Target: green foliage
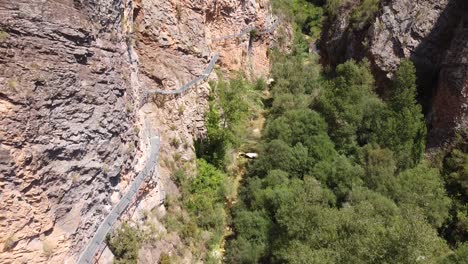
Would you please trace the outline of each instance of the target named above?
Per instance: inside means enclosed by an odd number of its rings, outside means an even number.
[[[315,1],[299,0],[273,0],[272,3],[274,9],[281,12],[294,21],[300,31],[304,34],[308,35],[314,39],[319,38],[321,32],[323,16],[323,9],[313,3]]]
[[[180,169],[178,170],[176,170],[173,174],[173,179],[174,181],[179,187],[183,187],[187,180],[187,176],[186,176],[184,171]]]
[[[289,93],[296,95],[300,95],[305,93],[310,94],[314,90],[318,88],[318,80],[320,76],[320,67],[314,62],[318,59],[314,57],[306,57],[311,63],[303,63],[304,58],[299,54],[296,56],[289,57],[279,54],[274,54],[273,56],[277,62],[273,64],[271,72],[274,80],[275,80],[275,84],[272,89],[272,93],[274,97],[282,94]]]
[[[362,0],[359,6],[354,9],[351,15],[351,22],[354,29],[360,30],[362,29],[371,22],[371,20],[375,18],[375,14],[378,13],[380,0]]]
[[[445,162],[444,170],[445,174],[445,180],[452,195],[455,195],[460,197],[467,202],[468,198],[468,153],[464,152],[460,149],[454,149],[447,158]]]
[[[337,16],[339,10],[345,1],[343,0],[327,0],[325,8],[327,12],[327,14],[333,18]]]
[[[254,83],[254,87],[253,87],[255,91],[264,91],[267,87],[268,86],[266,80],[263,78],[258,78]]]
[[[231,263],[406,263],[448,261],[462,260],[467,250],[462,246],[452,255],[445,242],[436,231],[445,230],[448,224],[450,233],[463,238],[468,227],[468,207],[465,200],[467,188],[466,171],[467,159],[463,151],[455,151],[444,160],[443,176],[446,186],[450,186],[449,194],[458,197],[451,202],[447,195],[441,175],[421,160],[425,145],[426,130],[421,109],[416,100],[416,78],[414,66],[408,60],[402,62],[383,101],[375,92],[375,83],[368,61],[348,61],[324,76],[314,57],[307,55],[309,36],[314,37],[321,24],[323,10],[317,6],[324,6],[330,17],[334,16],[346,1],[337,0],[317,1],[295,0],[291,1],[275,0],[274,6],[293,18],[294,40],[291,54],[280,54],[277,50],[271,53],[273,63],[271,72],[274,82],[270,88],[271,97],[258,159],[249,165],[247,176],[243,182],[233,214],[234,238],[227,243],[226,262]],[[242,85],[231,83],[225,94],[218,93],[219,105],[215,105],[213,127],[239,138],[237,129],[246,117],[243,104],[249,96],[240,99],[236,93],[247,94]],[[380,0],[362,0],[351,13],[351,22],[355,29],[363,29],[376,14]],[[209,206],[214,196],[210,195],[216,188],[208,188],[196,203],[197,212],[222,213]],[[202,186],[219,186],[215,173],[206,173],[212,181],[203,181]],[[215,227],[210,222],[202,221],[206,227]],[[263,90],[265,86],[259,83],[257,90]],[[197,189],[205,190],[197,184]],[[463,242],[460,237],[456,242]]]
[[[317,112],[307,109],[303,109],[301,110],[292,110],[285,113],[281,116],[273,120],[266,126],[265,133],[265,139],[270,140],[278,139],[284,142],[289,146],[295,146],[299,143],[305,147],[312,162],[314,161],[330,159],[335,153],[333,147],[334,147],[327,134],[327,125]]]
[[[269,113],[271,117],[275,117],[280,116],[287,111],[305,109],[309,107],[311,101],[310,96],[303,94],[297,94],[297,95],[290,93],[283,93],[285,94],[280,94],[276,96],[273,102]]]
[[[8,39],[10,35],[6,32],[4,31],[0,28],[0,42],[3,42]]]
[[[368,145],[363,148],[363,155],[361,163],[365,170],[365,174],[363,178],[365,183],[368,188],[376,191],[383,194],[389,194],[393,189],[396,183],[396,164],[395,160],[393,156],[393,152],[387,149],[383,149],[378,147],[373,147],[370,145]]]
[[[10,250],[13,249],[17,242],[14,236],[8,236],[3,242],[4,245],[3,246],[2,252],[5,252]]]
[[[414,67],[408,62],[403,62],[397,73],[387,101],[381,100],[374,91],[374,81],[368,61],[359,62],[349,61],[339,66],[326,79],[320,76],[320,69],[311,58],[297,52],[286,56],[273,53],[274,63],[271,72],[275,81],[271,90],[272,97],[258,159],[249,167],[248,176],[239,192],[240,201],[234,211],[233,223],[236,236],[227,246],[227,263],[414,263],[420,261],[433,263],[449,252],[445,241],[439,237],[436,230],[442,227],[448,218],[451,202],[447,196],[439,173],[420,161],[424,148],[425,128],[420,107],[415,100],[416,92]],[[463,166],[458,164],[465,160],[455,153],[456,163],[449,166],[454,173],[452,179],[460,179]],[[460,219],[465,219],[467,214],[460,211]]]
[[[392,150],[397,158],[397,164],[400,169],[404,169],[413,167],[421,161],[425,146],[426,128],[421,106],[416,101],[416,78],[414,65],[409,61],[402,61],[401,65],[396,74],[393,86],[389,95],[389,107],[379,113],[372,124],[374,128],[373,137],[375,142],[382,146]]]
[[[197,162],[197,176],[191,181],[189,189],[190,195],[186,199],[186,206],[192,214],[196,217],[198,226],[205,228],[212,228],[216,230],[219,230],[223,228],[225,215],[223,208],[223,204],[225,199],[224,187],[223,183],[226,177],[225,174],[216,169],[214,166],[202,159],[198,159]]]
[[[112,252],[116,258],[115,263],[128,264],[134,263],[136,264],[138,259],[138,251],[140,247],[142,240],[142,234],[135,228],[131,226],[127,223],[124,223],[117,229],[111,234],[106,237],[106,242]]]
[[[374,92],[374,80],[370,71],[370,65],[368,61],[357,63],[353,61],[350,61],[338,66],[336,70],[336,77],[330,82],[326,83],[326,88],[313,107],[324,116],[329,126],[328,131],[333,141],[337,144],[337,148],[340,152],[348,155],[356,152],[358,145],[358,138],[364,138],[366,137],[358,134],[370,109],[377,106],[381,103]]]
[[[291,174],[291,176],[301,178],[309,172],[310,165],[312,165],[313,160],[309,156],[308,149],[300,143],[292,147],[288,145],[282,140],[273,140],[265,145],[260,154],[260,156],[253,169],[256,174],[260,176],[265,176],[270,170],[277,169],[282,170]]]
[[[269,218],[261,212],[255,211],[252,212],[248,211],[241,211],[236,216],[234,227],[241,236],[230,245],[229,244],[230,249],[227,257],[229,263],[255,263],[266,253],[268,242],[268,235],[271,225]]]
[[[343,201],[347,197],[349,193],[354,187],[362,185],[362,178],[365,171],[358,165],[353,163],[343,155],[335,157],[334,161],[322,161],[317,164],[314,168],[311,174],[315,177],[321,182],[325,184],[331,190],[332,190],[339,200],[339,201]]]
[[[227,82],[221,79],[217,84],[212,86],[209,109],[205,116],[207,129],[207,138],[195,143],[196,147],[197,156],[206,160],[219,168],[225,168],[227,162],[226,155],[229,149],[239,147],[246,137],[245,124],[255,113],[261,106],[259,91],[255,90],[253,85],[246,82],[241,75],[229,82]]]
[[[190,216],[181,217],[182,225],[178,224],[179,220],[167,218],[172,226],[177,226],[176,231],[183,235],[186,242],[200,244],[201,256],[208,262],[211,257],[206,251],[214,248],[218,248],[221,242],[226,224],[227,216],[225,209],[226,193],[226,187],[229,182],[226,175],[208,162],[202,159],[197,159],[197,175],[193,178],[187,178],[183,173],[178,172],[181,183],[181,187],[183,207],[188,210]],[[200,237],[200,233],[204,233],[207,240],[202,241],[206,244],[201,244]]]
[[[214,164],[218,167],[223,167],[227,150],[231,144],[231,141],[228,132],[220,126],[221,122],[219,112],[213,101],[209,104],[209,109],[205,117],[206,121],[205,123],[207,127],[207,135],[206,139],[203,139],[196,142],[195,145],[197,156],[206,160]]]
[[[393,82],[393,87],[389,93],[390,100],[390,105],[392,109],[396,111],[400,109],[410,107],[416,105],[416,70],[412,62],[408,60],[402,60],[398,70],[395,75],[395,78]]]
[[[466,142],[460,144],[452,149],[449,154],[447,154],[443,162],[442,173],[448,193],[452,199],[453,203],[450,212],[451,216],[444,230],[444,235],[452,245],[468,241],[468,157],[466,140],[461,139],[461,142]]]
[[[468,258],[468,243],[464,243],[460,245],[459,245],[457,249],[451,254],[447,256],[441,261],[439,262],[442,264],[464,264],[467,262]]]
[[[393,195],[398,204],[404,205],[408,205],[411,207],[420,208],[425,216],[426,216],[430,224],[437,228],[441,227],[447,218],[450,204],[450,200],[446,194],[441,177],[436,169],[428,168],[426,164],[421,164],[416,167],[405,171],[398,176],[396,180],[396,188]]]
[[[320,205],[324,201],[317,194],[321,193],[319,185],[314,187],[305,194],[295,195],[293,201],[279,212],[277,217],[280,230],[284,231],[280,239],[278,248],[273,258],[275,263],[303,263],[307,258],[311,258],[312,262],[305,263],[414,263],[422,254],[429,260],[433,260],[446,250],[446,247],[441,239],[436,237],[436,233],[422,218],[401,212],[391,200],[365,189],[358,189],[351,194],[352,199],[347,207],[338,209]],[[296,249],[304,249],[305,251],[297,255]],[[303,197],[312,197],[307,200]]]

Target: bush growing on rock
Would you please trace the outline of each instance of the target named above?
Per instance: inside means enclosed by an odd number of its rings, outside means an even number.
[[[118,264],[128,264],[137,263],[138,257],[138,253],[142,240],[143,236],[137,228],[131,226],[127,223],[124,223],[111,234],[108,234],[106,238],[106,242],[110,249],[113,253],[116,258],[115,263]]]

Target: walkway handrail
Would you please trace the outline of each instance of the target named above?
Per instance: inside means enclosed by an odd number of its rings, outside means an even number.
[[[281,21],[282,20],[278,19],[269,27],[262,30],[259,29],[255,26],[248,26],[242,30],[237,34],[234,34],[225,36],[218,38],[213,39],[212,42],[218,42],[224,40],[238,38],[244,35],[253,31],[254,30],[258,31],[257,34],[257,35],[261,35],[268,34],[275,30],[278,25],[279,25]]]
[[[254,26],[249,26],[245,28],[238,33],[236,34],[227,35],[219,38],[212,39],[212,42],[216,42],[224,40],[238,38],[246,34],[251,32],[251,31],[256,29],[256,27]]]
[[[119,202],[104,219],[85,249],[80,256],[77,262],[79,264],[92,264],[96,252],[101,246],[109,232],[119,217],[127,208],[143,183],[146,177],[153,174],[156,170],[158,157],[159,157],[160,139],[158,136],[150,135],[149,153],[149,157],[144,168],[130,185],[128,192],[123,196]],[[151,94],[178,94],[182,93],[196,85],[200,82],[206,80],[212,72],[216,63],[219,58],[219,56],[216,52],[212,57],[210,62],[201,75],[176,90],[168,90],[155,89],[144,92],[146,95]],[[213,41],[217,41],[234,38],[237,38],[249,33],[253,30],[257,30],[256,26],[248,26],[242,30],[237,34],[230,35],[215,39]],[[257,35],[267,34],[275,30],[281,20],[277,20],[269,27],[257,32]]]
[[[202,74],[176,90],[167,90],[155,89],[146,91],[141,104],[142,106],[147,99],[147,95],[152,94],[158,94],[169,95],[180,94],[184,92],[193,87],[199,83],[206,80],[214,69],[214,66],[219,58],[219,54],[215,53],[212,57],[210,62],[207,67]],[[217,41],[233,38],[237,38],[241,36],[251,32],[253,30],[257,30],[256,26],[248,26],[239,32],[241,33],[226,36],[212,40]],[[268,34],[275,30],[278,25],[279,25],[282,20],[278,19],[270,26],[262,30],[257,32],[257,35],[261,35]]]
[[[279,25],[282,22],[281,19],[279,19],[275,21],[270,27],[266,28],[262,31],[261,31],[258,33],[259,35],[268,34],[274,31]]]
[[[212,57],[210,62],[207,67],[202,74],[198,77],[192,80],[188,83],[176,90],[165,90],[157,89],[149,90],[144,93],[149,94],[166,94],[164,95],[173,94],[178,94],[182,93],[196,85],[201,81],[205,81],[209,76],[213,70],[216,63],[219,58],[219,56],[216,52]]]
[[[105,239],[107,234],[112,228],[112,227],[119,217],[127,208],[143,183],[146,177],[150,176],[155,172],[159,155],[160,139],[158,136],[151,136],[149,147],[149,157],[143,170],[138,175],[130,186],[128,192],[123,196],[119,202],[104,219],[100,226],[98,228],[93,237],[89,242],[85,249],[80,256],[77,262],[79,264],[92,264],[96,252],[101,246]]]

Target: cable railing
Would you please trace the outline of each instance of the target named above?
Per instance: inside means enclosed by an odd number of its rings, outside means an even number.
[[[210,62],[201,75],[196,78],[192,80],[188,83],[183,85],[183,86],[176,90],[165,90],[157,89],[149,90],[144,93],[149,94],[162,94],[166,95],[175,94],[180,94],[195,86],[201,82],[205,81],[209,76],[213,70],[216,63],[219,58],[219,56],[216,52],[212,57]]]
[[[113,226],[129,206],[134,197],[136,196],[139,189],[147,177],[151,175],[155,172],[159,155],[160,143],[160,137],[148,131],[148,136],[150,137],[149,152],[149,157],[143,170],[142,170],[131,184],[127,192],[118,203],[104,219],[78,259],[77,264],[92,264],[95,254],[99,250],[107,235],[111,230]],[[212,72],[216,63],[219,58],[219,54],[215,53],[211,58],[210,62],[201,75],[176,90],[168,90],[154,89],[145,92],[145,97],[150,94],[160,94],[169,95],[180,94],[195,86],[201,82],[206,80]],[[248,26],[237,34],[225,36],[212,41],[217,41],[240,37],[254,30],[257,30],[255,26]],[[280,20],[277,20],[269,27],[255,33],[258,35],[268,34],[275,30],[280,23]]]
[[[276,20],[271,26],[270,26],[266,28],[258,33],[260,35],[269,34],[275,30],[276,30],[276,28],[280,25],[281,21],[281,19]]]
[[[150,135],[149,153],[149,157],[143,170],[142,170],[131,184],[127,192],[118,203],[105,218],[80,256],[77,262],[79,264],[92,264],[96,253],[101,246],[109,232],[121,214],[123,214],[130,204],[132,200],[147,177],[151,176],[155,172],[159,155],[160,141],[159,136],[154,135]]]
[[[146,100],[148,95],[153,94],[158,94],[169,95],[180,94],[197,85],[202,82],[206,81],[209,76],[213,70],[215,65],[219,58],[219,54],[215,53],[212,57],[207,67],[202,74],[189,82],[185,84],[178,89],[174,90],[170,90],[154,89],[146,91],[142,99],[141,105],[143,105]],[[260,31],[254,26],[248,26],[242,30],[237,34],[229,35],[219,38],[213,40],[213,42],[218,41],[234,38],[237,38],[242,36],[253,31],[254,30],[258,30],[257,34],[257,35],[261,35],[268,34],[272,32],[277,28],[281,21],[282,20],[278,19],[270,26]]]
[[[248,26],[236,34],[227,35],[222,37],[212,39],[212,42],[217,42],[225,40],[238,38],[251,32],[255,30],[257,31],[256,33],[257,35],[261,35],[268,34],[274,31],[280,23],[282,21],[278,19],[270,26],[269,27],[262,30],[258,29],[256,26],[252,25],[253,26]]]

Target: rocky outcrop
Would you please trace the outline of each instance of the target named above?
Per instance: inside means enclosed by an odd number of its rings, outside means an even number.
[[[449,14],[453,14],[453,4],[449,4],[449,0],[433,0],[419,1],[395,0],[383,6],[379,14],[373,24],[369,29],[369,52],[372,59],[376,66],[383,72],[387,73],[389,77],[398,67],[401,58],[411,58],[420,67],[438,67],[435,65],[440,65],[444,52],[451,40],[456,19],[449,17]],[[436,69],[426,69],[432,71]]]
[[[80,1],[0,0],[0,204],[0,250],[0,263],[62,263],[68,259],[73,263],[73,258],[90,237],[112,205],[111,196],[120,193],[122,178],[131,178],[135,176],[134,166],[138,143],[134,128],[135,116],[133,93],[129,81],[128,58],[120,21],[120,2],[108,0]]]
[[[467,9],[465,1],[451,0],[426,0],[420,1],[398,0],[381,1],[380,9],[363,29],[354,29],[349,21],[353,9],[357,7],[359,2],[351,1],[344,6],[335,20],[329,22],[322,41],[322,54],[325,62],[334,65],[341,63],[350,58],[359,59],[366,57],[371,61],[376,78],[379,84],[384,87],[392,77],[402,58],[409,58],[415,63],[417,70],[420,101],[423,105],[429,122],[433,128],[433,134],[438,136],[431,136],[433,143],[438,144],[456,129],[466,129],[466,106],[467,102],[466,91],[466,81],[467,77],[466,62],[468,55],[466,49],[466,19]],[[456,88],[447,81],[452,73],[456,79]]]
[[[440,139],[445,137],[454,131],[464,134],[468,134],[468,4],[465,9],[464,16],[456,27],[455,34],[450,46],[442,60],[437,87],[433,98],[433,111],[434,115],[432,125],[431,138],[430,142],[439,143]]]

